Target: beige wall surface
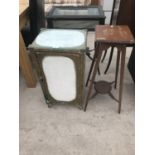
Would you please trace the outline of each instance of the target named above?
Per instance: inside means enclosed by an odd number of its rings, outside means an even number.
[[[29,2],[29,0],[19,0],[19,4],[28,4]]]

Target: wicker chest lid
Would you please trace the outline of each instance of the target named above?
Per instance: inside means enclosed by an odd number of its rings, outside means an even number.
[[[82,50],[86,48],[86,43],[87,31],[85,30],[78,30],[68,29],[70,30],[62,29],[43,29],[36,38],[30,46],[29,44],[29,47],[30,49],[39,50],[43,49],[48,50],[52,49],[57,50],[65,50],[63,51],[72,50]]]

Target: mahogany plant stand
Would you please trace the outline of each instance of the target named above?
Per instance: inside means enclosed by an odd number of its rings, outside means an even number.
[[[106,93],[110,94],[111,97],[117,101],[118,101],[118,113],[122,112],[121,111],[122,97],[123,88],[124,72],[125,63],[126,47],[134,44],[134,39],[130,30],[127,26],[99,25],[97,25],[95,31],[95,52],[94,56],[90,69],[86,84],[87,82],[87,85],[90,80],[90,84],[88,89],[88,93],[86,97],[86,101],[84,106],[84,110],[85,112],[91,95],[93,84],[97,93],[95,95],[98,93],[104,94]],[[117,80],[119,69],[119,62],[120,64],[120,76],[119,91],[119,95],[118,100],[112,95],[111,94],[111,84],[112,83],[103,81],[95,82],[94,82],[102,55],[103,51],[107,51],[108,47],[109,49],[111,47],[115,47],[118,49],[117,56],[116,66],[115,77],[115,88],[117,84]],[[121,63],[120,61],[121,59]]]

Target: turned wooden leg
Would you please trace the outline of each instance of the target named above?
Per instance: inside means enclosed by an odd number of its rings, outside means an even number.
[[[121,52],[121,62],[120,75],[120,82],[119,95],[119,100],[118,113],[122,112],[121,111],[122,97],[123,87],[124,75],[125,61],[126,49],[124,48]]]
[[[94,69],[92,75],[92,77],[90,81],[90,85],[88,90],[88,94],[86,98],[86,101],[84,106],[84,110],[85,112],[88,104],[88,101],[90,97],[92,89],[93,83],[94,82],[98,67],[99,67],[100,60],[102,55],[102,51],[99,50],[99,45],[96,47],[98,51],[97,57],[95,57],[94,62]]]
[[[103,57],[101,61],[103,63],[104,60],[106,56],[107,52],[107,50],[105,50]]]
[[[110,56],[109,59],[108,64],[104,73],[105,74],[106,74],[110,66],[112,60],[114,48],[112,45]]]
[[[115,84],[114,88],[116,89],[117,85],[117,81],[119,69],[120,55],[120,50],[118,50],[117,53],[116,67],[115,80]]]
[[[91,65],[88,75],[86,82],[86,85],[85,86],[87,87],[89,82],[92,71],[93,67],[94,67],[95,59],[97,56],[98,52],[98,48],[96,47],[96,43],[95,46],[95,50],[93,51],[95,51],[93,59]],[[98,66],[98,72],[100,75],[100,71]]]

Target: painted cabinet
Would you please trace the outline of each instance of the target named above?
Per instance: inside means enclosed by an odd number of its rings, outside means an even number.
[[[80,108],[82,108],[84,96],[84,79],[85,59],[86,39],[87,33],[85,30],[81,30],[49,29],[43,29],[39,34],[32,44],[29,47],[33,60],[38,77],[44,94],[45,100],[49,107],[56,103],[71,103],[76,104]]]

